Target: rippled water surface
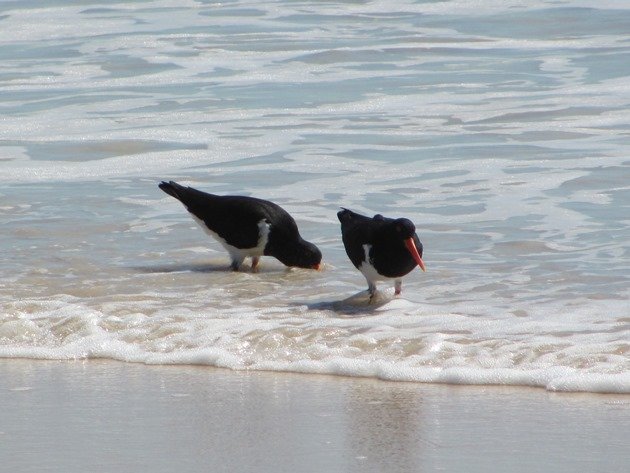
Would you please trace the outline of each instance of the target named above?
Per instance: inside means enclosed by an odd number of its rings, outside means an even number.
[[[458,383],[535,385],[557,390],[630,392],[630,4],[624,1],[490,1],[221,2],[203,1],[97,2],[92,1],[0,2],[0,248],[0,357],[65,358],[102,357],[142,363],[199,363],[233,368],[328,373],[399,380]],[[180,204],[156,187],[165,178],[210,192],[252,195],[276,201],[294,215],[304,237],[318,244],[324,255],[324,271],[287,270],[276,260],[264,257],[260,273],[225,271],[230,261],[220,246],[202,233]],[[391,285],[381,282],[378,302],[368,306],[364,279],[345,256],[336,215],[340,205],[364,213],[411,217],[423,242],[428,273],[414,271],[404,279],[402,297],[394,299]]]

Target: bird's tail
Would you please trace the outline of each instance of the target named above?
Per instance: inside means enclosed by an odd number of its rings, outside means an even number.
[[[341,207],[341,209],[337,214],[338,217],[340,221],[344,221],[342,220],[346,218],[352,213],[350,210],[343,207]]]
[[[341,207],[342,211],[341,209],[337,214],[339,220],[342,224],[348,222],[352,221],[357,215],[356,213],[348,209]]]
[[[186,189],[185,187],[173,181],[165,182],[167,181],[163,181],[157,186],[166,193],[179,200],[182,201],[182,197],[183,193]]]

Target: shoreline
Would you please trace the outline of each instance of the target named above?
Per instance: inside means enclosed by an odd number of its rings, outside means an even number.
[[[386,383],[401,383],[461,387],[488,387],[541,390],[547,393],[568,394],[585,394],[619,396],[629,396],[630,392],[626,379],[620,380],[618,375],[583,373],[578,372],[554,379],[551,387],[540,382],[542,374],[537,371],[514,371],[513,378],[520,382],[493,382],[494,373],[465,374],[461,368],[447,368],[438,373],[418,378],[404,372],[393,376],[380,375],[369,367],[352,374],[347,374],[342,365],[337,372],[328,372],[312,367],[301,365],[294,369],[267,369],[259,366],[249,369],[234,368],[198,362],[194,357],[184,358],[182,362],[134,360],[128,360],[106,357],[70,358],[51,358],[44,356],[0,356],[0,362],[14,360],[61,363],[118,363],[152,367],[174,367],[224,370],[234,373],[261,373],[294,375],[311,377],[320,376],[353,380],[369,380]],[[534,382],[526,383],[525,379],[539,379],[538,384]],[[630,371],[623,375],[630,381]],[[513,379],[504,373],[505,379]],[[591,383],[586,383],[586,379],[591,379]],[[590,385],[590,390],[584,387]]]
[[[626,441],[630,436],[630,397],[624,394],[556,393],[533,387],[493,386],[469,386],[385,381],[365,378],[256,371],[239,371],[203,366],[175,365],[147,365],[104,360],[57,361],[2,358],[0,362],[0,399],[5,413],[0,432],[0,458],[10,471],[145,471],[157,473],[170,471],[269,472],[461,471],[472,472],[490,471],[625,472],[630,462]]]

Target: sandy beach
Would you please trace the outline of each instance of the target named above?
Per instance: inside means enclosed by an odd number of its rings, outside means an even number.
[[[557,394],[538,389],[494,387],[468,387],[411,383],[390,383],[375,380],[326,376],[233,371],[193,366],[155,366],[94,360],[73,362],[0,360],[0,402],[3,407],[0,428],[0,461],[5,472],[134,472],[379,472],[482,471],[627,472],[630,464],[630,398],[621,395]]]

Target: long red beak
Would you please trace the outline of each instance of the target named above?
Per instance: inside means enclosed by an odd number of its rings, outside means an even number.
[[[413,240],[413,238],[409,238],[404,241],[405,245],[412,256],[413,258],[421,269],[425,272],[426,272],[426,268],[424,263],[421,257],[418,252],[415,244]]]

